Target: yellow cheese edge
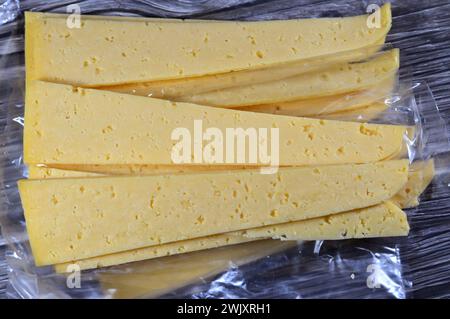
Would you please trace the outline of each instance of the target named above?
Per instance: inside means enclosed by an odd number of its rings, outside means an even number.
[[[382,204],[352,212],[332,215],[316,220],[308,220],[268,226],[245,231],[244,236],[250,238],[269,238],[285,240],[333,240],[355,238],[389,237],[396,236],[407,236],[409,232],[409,227],[406,214],[397,206],[393,203],[388,201]]]
[[[206,237],[127,251],[60,264],[54,266],[56,272],[65,272],[70,264],[75,264],[82,270],[104,267],[165,256],[234,244],[257,238],[268,237],[292,240],[335,240],[355,238],[383,237],[394,236],[407,236],[409,229],[405,213],[393,203],[387,202],[374,206],[338,214],[285,224],[281,224],[236,232]],[[284,237],[285,231],[288,237]],[[297,236],[288,235],[293,233]]]
[[[384,113],[389,107],[388,105],[382,102],[377,103],[373,103],[367,106],[362,107],[354,109],[332,113],[328,113],[321,115],[315,116],[315,118],[319,118],[331,120],[350,121],[360,122],[364,123],[369,122],[375,119]]]
[[[243,237],[241,232],[233,232],[231,233],[221,234],[175,242],[165,244],[146,247],[117,253],[75,261],[65,263],[57,264],[53,267],[57,273],[67,272],[68,266],[77,265],[80,270],[84,270],[104,267],[138,261],[179,254],[208,249],[252,241],[252,239]]]
[[[39,164],[28,164],[28,179],[35,179],[57,178],[72,177],[86,177],[112,175],[150,175],[173,174],[196,172],[208,172],[234,170],[254,169],[254,166],[220,165],[149,165],[64,165],[59,165],[39,166]]]
[[[317,98],[317,97],[334,95],[366,89],[395,77],[399,67],[399,49],[392,49],[392,50],[380,53],[368,61],[351,64],[346,63],[337,65],[326,69],[307,73],[278,80],[203,93],[183,96],[173,99],[176,101],[193,103],[218,107],[233,108],[248,106],[287,102],[298,100]]]
[[[36,179],[59,178],[82,177],[104,176],[104,174],[87,171],[82,171],[66,169],[61,169],[49,167],[33,165],[28,165],[28,179]]]
[[[330,114],[329,119],[333,119],[333,114],[340,112],[348,112],[375,104],[381,104],[388,105],[384,102],[386,98],[390,97],[396,82],[396,77],[389,77],[388,79],[379,84],[376,84],[369,88],[362,90],[346,93],[288,102],[277,103],[262,105],[254,105],[235,108],[238,110],[265,113],[281,115],[313,117],[316,118],[320,117],[327,118],[327,115]]]
[[[337,111],[333,112],[320,112],[312,114],[304,114],[305,110],[308,113],[310,112],[302,107],[298,108],[294,106],[285,108],[275,105],[266,106],[262,108],[248,110],[253,112],[270,113],[278,115],[297,116],[328,120],[347,121],[366,123],[372,120],[386,111],[389,107],[386,103],[381,101],[367,104],[363,104],[360,107],[347,109],[347,104],[340,104],[344,106],[340,109],[336,107]],[[245,111],[245,108],[240,109]],[[320,104],[318,107],[321,108]]]

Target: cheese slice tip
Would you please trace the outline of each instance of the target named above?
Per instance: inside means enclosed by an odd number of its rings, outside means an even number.
[[[414,163],[410,167],[410,172],[408,176],[408,180],[403,189],[392,198],[392,201],[398,205],[403,208],[410,208],[415,207],[419,205],[419,197],[433,180],[435,174],[434,159],[430,159],[425,161],[418,161]]]
[[[406,236],[409,232],[409,226],[406,215],[401,209],[392,202],[389,201],[382,204],[358,210],[357,212],[349,212],[298,222],[293,222],[247,230],[244,235],[250,238],[265,238],[270,237],[275,239],[288,240],[332,240],[356,238]]]

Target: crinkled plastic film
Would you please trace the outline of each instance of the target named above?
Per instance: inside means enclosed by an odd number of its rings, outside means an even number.
[[[405,298],[409,289],[415,284],[415,275],[403,258],[401,251],[414,240],[414,227],[409,238],[390,238],[355,240],[303,242],[268,240],[263,240],[137,262],[81,272],[81,288],[68,288],[66,275],[55,273],[51,266],[35,268],[27,237],[16,181],[29,175],[22,159],[24,71],[23,60],[12,54],[1,57],[0,67],[6,71],[1,80],[2,107],[0,111],[2,166],[0,170],[1,184],[1,216],[2,234],[8,244],[7,257],[9,282],[8,293],[10,297],[33,298],[186,298],[340,298]],[[434,158],[436,175],[425,196],[440,196],[432,191],[440,183],[449,183],[445,179],[449,165],[448,159],[449,143],[447,129],[428,86],[424,81],[417,81],[407,72],[401,68],[400,79],[396,73],[392,74],[393,88],[389,93],[379,90],[364,92],[360,96],[373,98],[380,107],[367,110],[365,105],[342,111],[333,111],[337,107],[355,99],[355,92],[343,92],[318,112],[307,116],[326,119],[407,125],[413,128],[404,137],[405,147],[397,156],[409,158],[413,169],[420,170],[426,161]],[[16,30],[4,47],[14,52],[14,46],[23,44],[23,30]],[[330,8],[318,6],[304,8],[309,16],[319,16]],[[409,218],[420,218],[420,207],[406,210]],[[307,72],[320,72],[321,68],[330,67],[334,63],[317,65],[311,62],[312,68]],[[12,20],[19,18],[19,9],[11,2]],[[347,15],[362,13],[351,11],[351,7],[342,7]],[[377,55],[395,47],[389,43]],[[371,286],[371,282],[377,282],[378,286]]]

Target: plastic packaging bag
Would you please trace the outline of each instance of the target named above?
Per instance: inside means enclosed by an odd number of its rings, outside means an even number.
[[[404,251],[409,259],[416,258],[411,251],[416,239],[413,228],[410,238],[396,238],[296,243],[292,242],[262,241],[139,262],[81,273],[81,287],[69,288],[72,279],[54,273],[50,266],[38,268],[34,266],[28,242],[16,183],[17,179],[27,176],[26,168],[22,161],[23,89],[23,63],[13,55],[4,57],[1,64],[14,66],[6,68],[7,77],[2,79],[2,100],[6,106],[2,111],[0,119],[2,135],[0,148],[3,155],[1,173],[2,213],[1,218],[2,232],[9,244],[7,259],[9,266],[9,295],[30,298],[60,297],[65,298],[156,297],[219,297],[224,298],[239,297],[267,298],[276,297],[296,298],[383,297],[405,298],[415,282],[415,271],[404,262]],[[414,125],[415,129],[407,139],[406,156],[412,161],[419,161],[434,157],[438,174],[429,193],[423,196],[446,196],[446,189],[439,186],[443,181],[440,174],[447,172],[448,162],[445,154],[449,149],[447,131],[428,87],[424,82],[409,81],[403,78],[393,93],[382,100],[389,107],[370,120],[374,122]],[[184,276],[172,283],[168,280],[158,282],[160,287],[153,280],[180,273]],[[340,119],[357,120],[368,120],[364,113],[356,113],[351,116],[343,114]],[[407,211],[411,221],[419,220],[422,213],[420,208]],[[7,46],[14,52],[14,42]],[[430,232],[435,232],[437,227],[430,227]],[[205,267],[199,270],[199,264]]]

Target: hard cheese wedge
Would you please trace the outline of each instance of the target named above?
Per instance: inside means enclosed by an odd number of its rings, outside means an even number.
[[[258,228],[245,231],[245,236],[251,238],[265,238],[269,237],[277,239],[288,240],[331,240],[353,238],[384,237],[397,236],[406,236],[409,232],[409,227],[406,215],[398,206],[391,202],[386,202],[383,204],[360,210],[356,213],[347,213],[331,215],[323,218],[307,220],[299,222],[294,222]]]
[[[393,77],[397,72],[399,65],[399,53],[398,48],[384,53],[366,62],[350,64],[340,64],[320,71],[307,73],[275,81],[268,82],[243,86],[222,90],[193,95],[183,96],[175,99],[181,101],[220,107],[235,107],[242,106],[284,102],[330,95],[339,94],[364,89],[374,85],[379,84]]]
[[[390,198],[398,192],[406,183],[408,172],[408,162],[404,160],[377,163],[296,168],[280,168],[276,174],[260,174],[259,170],[171,175],[127,177],[71,178],[19,181],[19,189],[25,214],[30,241],[37,265],[55,264],[138,248],[267,225],[317,217],[374,205]],[[184,225],[176,228],[172,225]]]
[[[114,298],[133,298],[140,297],[153,298],[195,282],[203,281],[207,278],[214,276],[233,267],[240,266],[259,259],[296,246],[296,242],[285,242],[269,240],[260,240],[260,241],[201,251],[185,254],[172,256],[115,267],[111,270],[105,269],[98,274],[100,283],[105,294]]]
[[[335,54],[320,56],[254,69],[247,69],[238,71],[195,77],[190,77],[173,80],[145,82],[108,86],[102,86],[98,88],[117,92],[172,100],[176,100],[182,97],[241,86],[275,81],[302,74],[309,72],[321,70],[332,67],[339,63],[354,62],[367,59],[380,49],[381,45],[375,45],[355,50],[347,51]]]
[[[90,89],[74,89],[70,86],[37,81],[28,86],[26,97],[24,140],[24,159],[27,164],[173,164],[172,157],[173,146],[178,142],[171,138],[175,129],[186,128],[195,139],[194,120],[202,120],[202,127],[219,129],[225,140],[227,128],[265,128],[269,131],[273,128],[279,128],[279,166],[372,162],[384,159],[401,150],[403,142],[403,134],[407,129],[403,126],[355,123],[272,115],[207,107],[184,103],[176,103],[168,101]],[[250,143],[246,143],[244,151],[250,155]],[[240,164],[235,156],[227,164]],[[260,158],[256,158],[256,164],[261,164]],[[227,140],[223,144],[231,142]]]
[[[66,272],[70,264],[77,264],[81,270],[103,267],[154,258],[164,256],[229,245],[245,242],[252,238],[269,237],[300,240],[322,240],[326,239],[333,240],[356,238],[403,236],[408,235],[409,227],[405,213],[391,202],[387,202],[370,207],[324,217],[315,218],[306,220],[257,228],[249,230],[211,236],[132,250],[55,265],[55,272]],[[288,234],[292,237],[283,237]]]
[[[27,81],[37,79],[91,86],[139,82],[180,78],[213,74],[258,67],[362,48],[378,43],[384,39],[391,26],[390,4],[381,7],[381,27],[370,27],[367,15],[345,18],[331,18],[276,21],[242,22],[219,21],[212,23],[206,23],[202,21],[182,21],[175,23],[165,20],[147,19],[107,19],[103,17],[83,16],[79,28],[68,28],[67,23],[67,16],[27,12],[26,17],[26,53]]]

